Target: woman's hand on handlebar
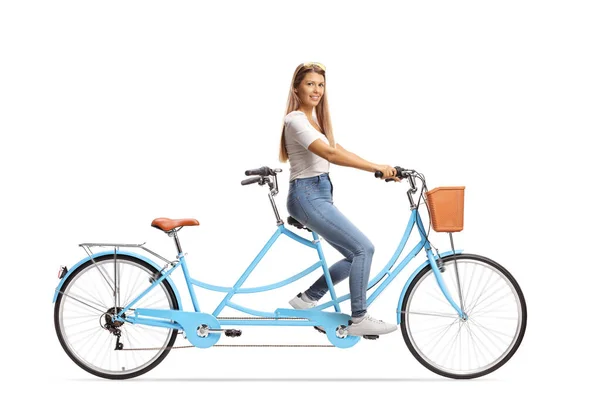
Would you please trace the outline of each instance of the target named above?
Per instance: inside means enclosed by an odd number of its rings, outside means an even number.
[[[384,174],[380,177],[380,179],[389,180],[394,180],[398,182],[403,178],[396,176],[397,172],[396,168],[388,165],[376,165],[376,170],[380,171]]]

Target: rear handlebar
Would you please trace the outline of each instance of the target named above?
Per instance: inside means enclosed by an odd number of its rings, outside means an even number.
[[[277,172],[281,172],[281,169],[272,169],[268,167],[264,166],[259,168],[255,169],[246,170],[245,173],[246,176],[255,175],[264,176],[262,177],[269,176],[276,176]]]
[[[252,184],[258,182],[259,182],[264,178],[262,177],[257,176],[250,178],[246,179],[241,182],[242,185],[247,185]]]
[[[241,182],[242,185],[249,185],[257,182],[261,185],[268,183],[270,188],[275,190],[275,195],[278,190],[277,187],[277,174],[283,170],[278,168],[272,169],[266,166],[264,166],[259,168],[246,170],[244,175],[249,176],[254,175],[252,178],[246,179]],[[270,178],[272,176],[275,178]]]

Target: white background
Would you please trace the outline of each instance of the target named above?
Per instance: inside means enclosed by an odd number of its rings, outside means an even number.
[[[11,1],[0,5],[1,232],[4,316],[2,334],[4,381],[24,393],[41,389],[68,398],[134,395],[241,396],[308,398],[326,395],[377,398],[438,395],[453,398],[504,398],[521,394],[581,394],[596,376],[598,299],[596,175],[599,166],[591,135],[599,135],[600,49],[599,6],[593,1],[266,2],[256,1],[171,1]],[[240,185],[246,169],[265,165],[283,168],[277,205],[285,219],[288,167],[277,160],[280,132],[292,71],[303,61],[319,61],[327,66],[327,86],[335,138],[350,150],[371,161],[417,169],[426,175],[429,187],[465,185],[465,230],[454,237],[458,248],[494,258],[510,270],[522,286],[530,312],[526,336],[517,354],[500,371],[467,383],[439,377],[422,367],[409,353],[399,332],[347,349],[194,349],[174,351],[152,372],[132,381],[110,382],[91,376],[73,364],[62,350],[54,333],[52,300],[58,265],[73,265],[85,255],[77,244],[92,241],[142,243],[172,259],[175,249],[169,238],[149,225],[154,217],[197,218],[202,226],[183,229],[181,237],[194,278],[230,287],[276,229],[265,187]],[[376,245],[373,274],[389,260],[409,215],[405,184],[384,184],[366,172],[333,165],[334,202]],[[282,237],[248,283],[259,285],[292,275],[313,261],[314,256]],[[312,328],[257,330],[246,329],[238,342],[326,343]],[[369,311],[376,316],[394,322],[396,302],[408,272],[404,271]],[[286,305],[287,300],[318,276],[314,276],[247,302],[269,310]],[[446,235],[432,234],[432,241],[441,251],[450,248]],[[324,251],[330,266],[340,255],[327,244]],[[198,290],[207,311],[218,301]],[[347,284],[341,283],[337,293],[347,293]]]

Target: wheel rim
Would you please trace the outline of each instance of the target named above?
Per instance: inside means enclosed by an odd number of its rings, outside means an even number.
[[[461,376],[480,375],[498,368],[512,353],[519,341],[523,323],[523,306],[517,289],[508,277],[494,266],[484,262],[471,259],[456,259],[467,319],[463,321],[443,296],[431,268],[426,272],[416,284],[407,300],[405,312],[406,333],[414,349],[424,362],[448,375]],[[446,272],[442,274],[449,292],[456,303],[460,305],[454,261],[447,261],[444,265]]]
[[[92,263],[77,273],[63,289],[58,312],[58,324],[63,343],[69,353],[85,368],[97,373],[115,376],[134,374],[152,365],[166,350],[172,335],[173,330],[130,323],[114,324],[120,332],[119,342],[123,345],[123,350],[115,350],[118,338],[106,328],[111,326],[106,322],[111,321],[110,315],[114,313],[115,298],[114,291],[115,263],[112,258]],[[116,266],[120,284],[120,299],[119,306],[127,305],[148,287],[153,273],[143,266],[129,260],[117,259]],[[133,308],[145,308],[174,309],[173,301],[165,285],[160,283],[135,304]],[[130,310],[127,315],[134,314]]]

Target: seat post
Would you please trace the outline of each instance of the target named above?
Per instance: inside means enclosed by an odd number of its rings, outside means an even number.
[[[177,249],[178,253],[177,253],[178,255],[182,253],[181,245],[180,244],[177,234],[177,230],[173,230],[173,231],[169,233],[169,236],[173,236]]]

